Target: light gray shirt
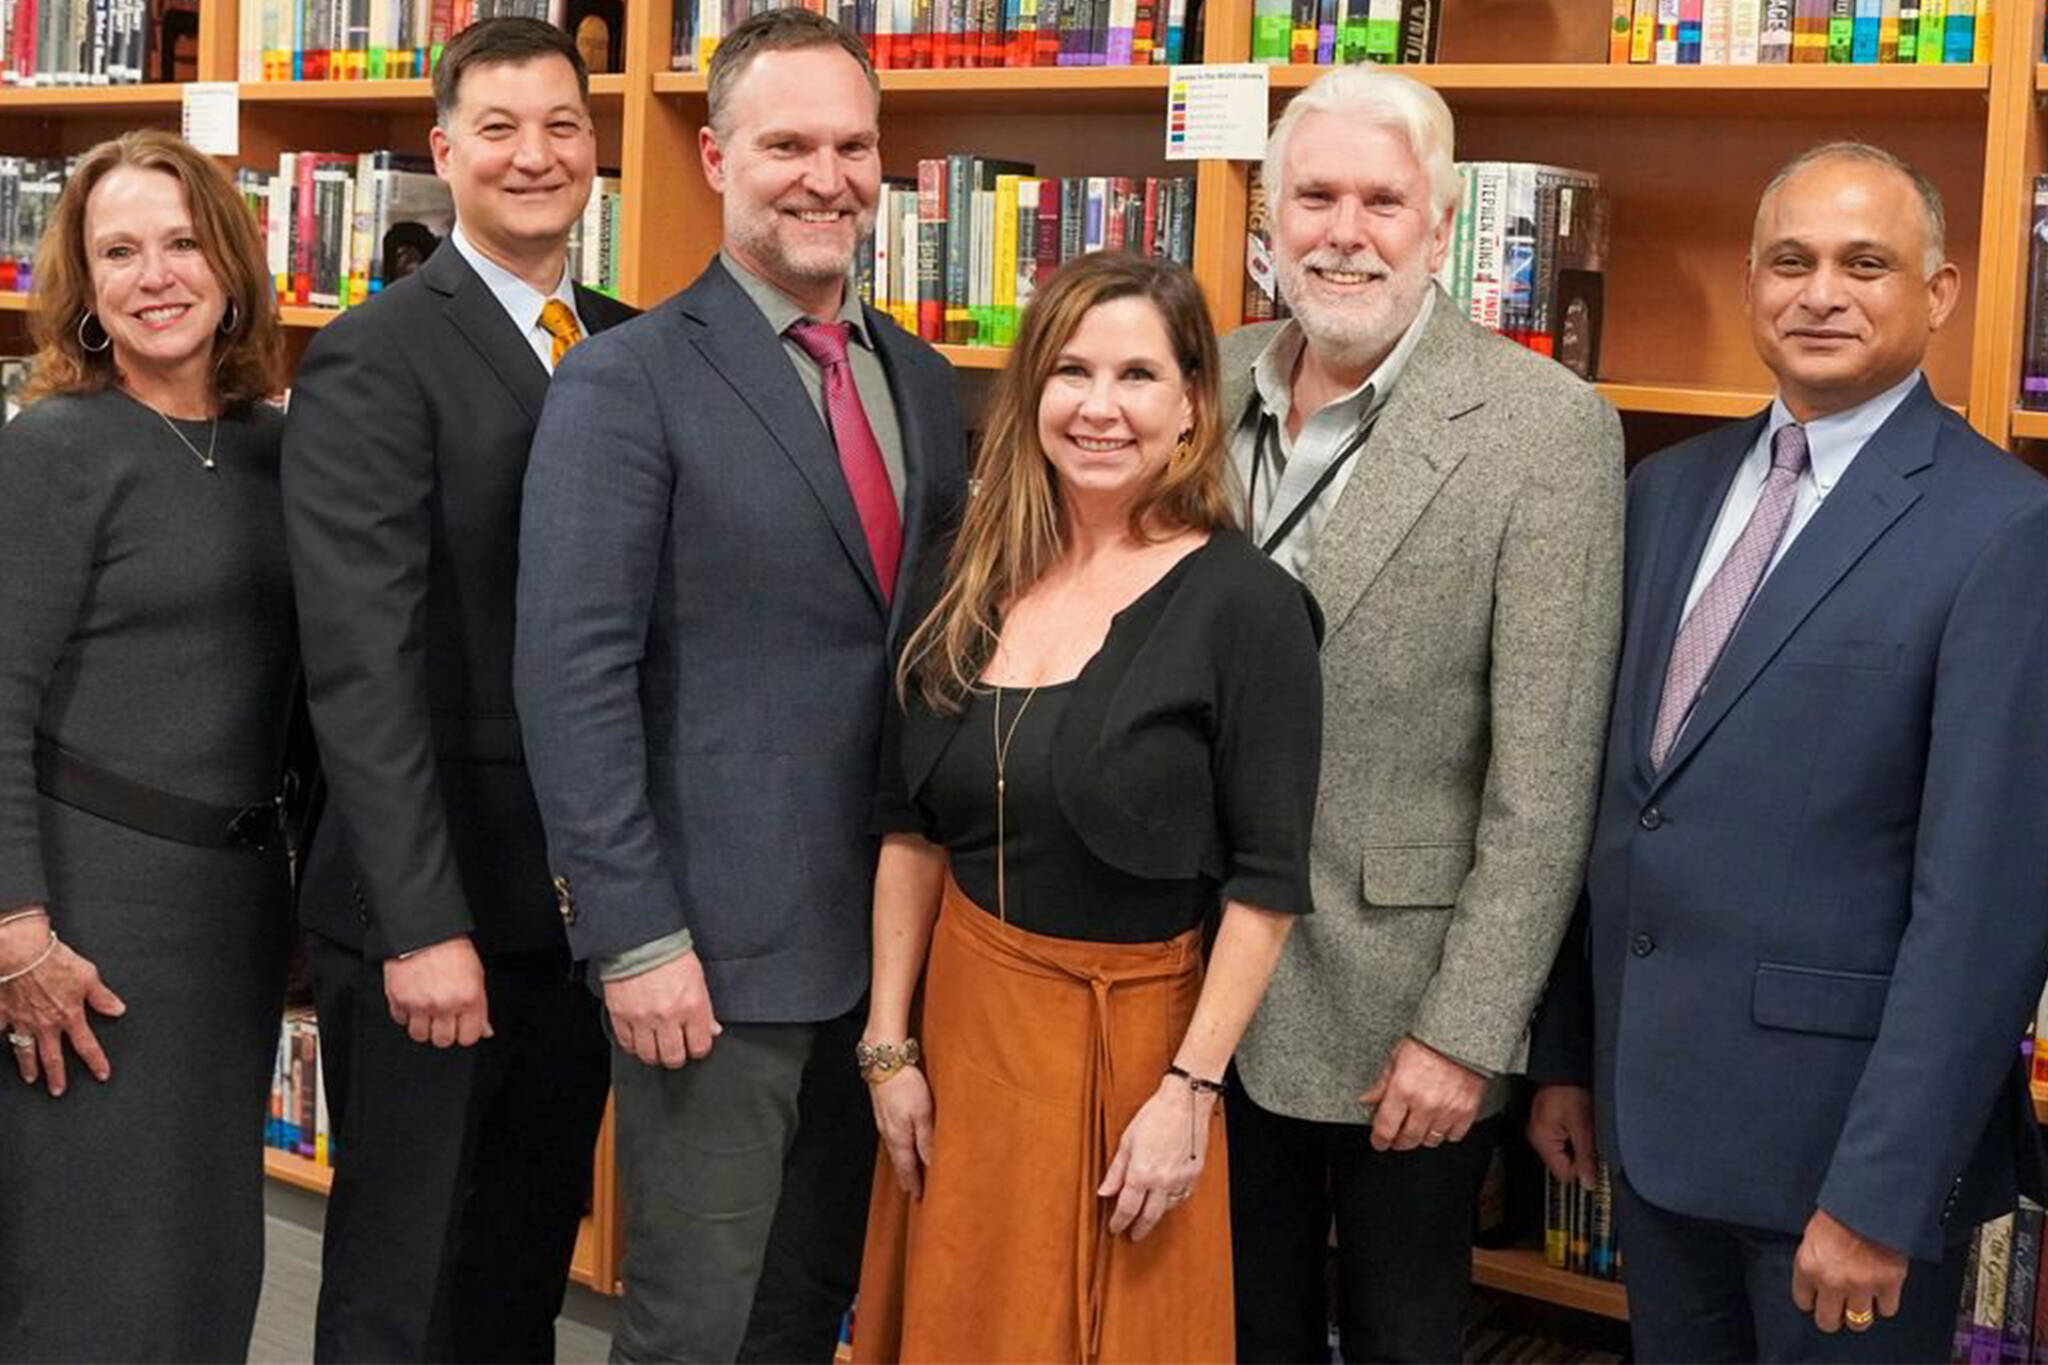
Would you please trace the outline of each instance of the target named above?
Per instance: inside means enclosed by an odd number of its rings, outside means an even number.
[[[544,293],[487,257],[466,238],[458,221],[448,240],[486,283],[543,366],[551,375],[553,336],[540,325],[540,317],[547,302],[558,299],[567,306],[584,336],[590,334],[577,310],[573,286],[565,261],[562,276],[553,291]]]
[[[1306,418],[1297,436],[1287,435],[1292,406],[1291,384],[1306,339],[1298,321],[1289,320],[1254,361],[1253,378],[1260,402],[1249,412],[1225,415],[1234,425],[1230,450],[1245,500],[1245,533],[1260,547],[1310,491],[1358,430],[1381,410],[1428,324],[1438,292],[1430,288],[1415,317],[1384,361],[1358,386]],[[1319,534],[1365,452],[1360,450],[1345,461],[1280,544],[1271,551],[1271,558],[1298,579],[1305,575]],[[1268,441],[1263,464],[1258,449],[1262,424],[1272,426],[1278,439]]]
[[[886,376],[855,287],[850,277],[844,288],[841,308],[836,318],[811,320],[849,323],[849,362],[863,410],[878,443],[901,516],[905,484],[905,464],[900,429]],[[789,335],[788,328],[810,315],[773,285],[750,272],[722,249],[720,259],[774,330],[829,433],[830,421],[825,406],[821,366]]]
[[[1870,438],[1906,398],[1921,379],[1917,369],[1897,385],[1855,407],[1805,423],[1810,462],[1795,484],[1793,509],[1764,577],[1768,577]],[[1706,587],[1739,538],[1759,503],[1771,465],[1772,442],[1777,432],[1795,421],[1780,397],[1774,399],[1762,433],[1737,470],[1699,564],[1684,604],[1684,616],[1689,616]]]

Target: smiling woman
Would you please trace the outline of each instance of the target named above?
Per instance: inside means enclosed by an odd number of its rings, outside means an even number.
[[[170,135],[142,131],[93,148],[70,178],[39,250],[31,324],[38,346],[28,408],[0,436],[0,864],[0,1019],[19,1081],[0,1089],[0,1342],[22,1359],[242,1359],[262,1273],[259,1130],[277,1025],[288,917],[286,871],[274,815],[296,662],[278,488],[279,414],[259,402],[277,384],[280,341],[271,290],[250,217],[214,161]],[[132,1147],[140,1131],[160,1158],[138,1169]]]

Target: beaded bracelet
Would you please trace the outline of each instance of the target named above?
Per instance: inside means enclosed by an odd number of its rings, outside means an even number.
[[[856,1061],[863,1079],[872,1086],[880,1084],[904,1068],[918,1065],[921,1061],[921,1048],[916,1038],[909,1038],[900,1044],[860,1042],[856,1044]]]

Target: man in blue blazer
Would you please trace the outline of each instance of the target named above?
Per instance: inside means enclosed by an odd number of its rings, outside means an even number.
[[[692,286],[656,309],[577,348],[551,388],[526,479],[518,614],[516,694],[571,947],[597,969],[612,1030],[618,1149],[627,1210],[626,1298],[612,1349],[623,1360],[829,1360],[857,1275],[875,1137],[854,1055],[868,978],[874,839],[867,833],[891,662],[920,560],[937,552],[965,481],[954,376],[944,359],[854,296],[848,272],[879,197],[878,84],[861,44],[832,21],[786,8],[744,22],[723,40],[709,71],[702,162],[723,209],[723,250]]]
[[[1639,1360],[1945,1360],[1970,1232],[2039,1181],[2017,1044],[2048,967],[2048,487],[1933,398],[1918,364],[1959,295],[1936,190],[1888,152],[1833,143],[1796,158],[1763,193],[1745,290],[1756,344],[1780,389],[1768,412],[1676,446],[1638,468],[1629,486],[1625,634],[1585,899],[1537,1020],[1530,1072],[1542,1082],[1530,1135],[1558,1174],[1588,1178],[1595,1146],[1611,1164]]]

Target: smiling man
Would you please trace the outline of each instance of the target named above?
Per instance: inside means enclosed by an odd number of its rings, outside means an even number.
[[[573,978],[512,700],[512,634],[521,475],[553,368],[572,343],[631,317],[632,310],[567,279],[566,240],[588,197],[597,156],[580,54],[564,32],[533,19],[480,21],[449,42],[435,76],[434,161],[456,204],[455,232],[418,270],[321,330],[299,367],[286,430],[282,481],[307,680],[329,796],[303,865],[300,913],[309,935],[328,1101],[337,1136],[337,1176],[327,1219],[315,1354],[322,1360],[548,1360],[605,1096],[605,1046],[595,1002]]]
[[[519,600],[518,698],[573,949],[595,967],[612,1029],[619,1160],[627,1210],[626,1299],[612,1347],[620,1360],[829,1361],[857,1278],[875,1134],[854,1054],[863,1021],[876,838],[867,834],[890,666],[920,559],[939,548],[964,486],[960,423],[951,367],[856,296],[848,276],[880,191],[879,83],[857,38],[806,9],[779,9],[745,20],[721,41],[709,69],[701,167],[723,206],[723,248],[694,284],[643,318],[578,350],[551,389],[527,478]]]
[[[1766,187],[1756,218],[1745,290],[1756,347],[1779,383],[1771,408],[1646,460],[1629,484],[1626,633],[1582,918],[1561,958],[1536,1031],[1531,1137],[1560,1178],[1588,1172],[1596,1146],[1614,1169],[1617,1233],[1626,1249],[1637,1360],[1946,1361],[1960,1278],[1975,1225],[2041,1188],[2030,1106],[2015,1047],[2048,969],[2048,706],[2048,485],[1937,402],[1918,367],[1960,293],[1936,188],[1886,151],[1839,142],[1804,153]]]
[[[1316,911],[1295,930],[1239,1056],[1229,1107],[1240,1358],[1248,1362],[1324,1359],[1326,1230],[1337,1217],[1341,1343],[1347,1360],[1454,1360],[1461,1357],[1473,1207],[1504,1085],[1575,897],[1586,842],[1620,612],[1622,446],[1616,413],[1567,369],[1471,324],[1431,279],[1446,255],[1459,192],[1450,111],[1430,88],[1393,73],[1355,66],[1329,73],[1289,103],[1267,146],[1278,272],[1292,321],[1237,331],[1223,345],[1224,399],[1252,537],[1315,592],[1326,615],[1324,757],[1311,863]]]

